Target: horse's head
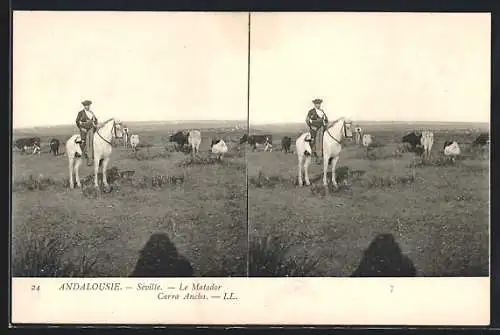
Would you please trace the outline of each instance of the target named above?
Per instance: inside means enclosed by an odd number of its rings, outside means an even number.
[[[124,132],[123,124],[120,120],[116,119],[115,118],[113,125],[113,127],[114,137],[119,139],[123,138]]]
[[[351,138],[353,137],[352,125],[352,121],[350,119],[346,118],[344,118],[344,127],[343,125],[344,131],[344,137]]]

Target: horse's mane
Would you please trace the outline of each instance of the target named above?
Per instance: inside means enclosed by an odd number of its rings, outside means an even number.
[[[327,129],[333,126],[338,122],[341,120],[345,120],[345,117],[341,117],[329,123],[325,128]]]
[[[99,125],[98,125],[97,129],[101,129],[103,127],[109,122],[112,120],[114,120],[114,118],[111,118],[105,121]]]

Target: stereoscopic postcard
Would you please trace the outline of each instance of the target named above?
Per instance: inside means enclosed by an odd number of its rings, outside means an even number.
[[[490,125],[491,19],[489,13],[205,12],[15,11],[13,15],[12,91],[12,217],[11,228],[12,324],[299,325],[488,325],[490,321]]]

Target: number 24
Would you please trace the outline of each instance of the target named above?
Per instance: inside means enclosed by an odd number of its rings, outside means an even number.
[[[38,285],[32,285],[31,288],[32,291],[40,291],[40,286]]]

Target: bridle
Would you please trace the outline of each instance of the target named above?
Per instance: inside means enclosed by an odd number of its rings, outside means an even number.
[[[332,126],[331,126],[326,129],[326,133],[328,133],[328,135],[338,143],[341,144],[341,141],[337,140],[329,131],[329,128],[333,127],[337,122],[342,121],[343,121],[342,129],[344,133],[344,137],[346,137],[346,138],[350,136],[347,136],[346,123],[350,123],[349,124],[352,122],[346,122],[345,119],[344,119],[336,121]]]
[[[123,135],[120,137],[117,136],[116,124],[117,125],[116,121],[113,118],[113,126],[112,130],[114,138],[122,138],[123,136]],[[98,130],[96,130],[96,134],[103,140],[107,143],[112,146],[112,143],[104,138],[102,136],[99,132],[99,128]],[[102,127],[100,128],[101,130],[102,128]]]

